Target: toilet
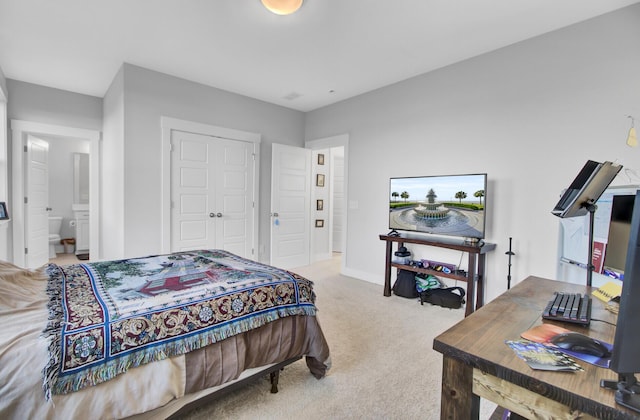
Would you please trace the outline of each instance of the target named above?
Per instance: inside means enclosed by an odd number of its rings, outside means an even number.
[[[49,224],[49,259],[56,258],[56,245],[60,245],[60,231],[62,223],[62,217],[58,216],[51,216],[48,218]]]

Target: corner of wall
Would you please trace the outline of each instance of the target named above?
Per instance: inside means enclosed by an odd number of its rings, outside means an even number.
[[[8,134],[7,105],[8,95],[5,75],[0,67],[0,201],[7,202],[9,181],[8,162]],[[5,222],[0,225],[0,260],[9,261],[9,251],[13,248],[9,233],[9,223]]]
[[[112,82],[103,99],[103,125],[101,191],[101,213],[102,217],[100,231],[102,258],[109,259],[115,259],[124,257],[124,149],[124,70],[122,66]]]

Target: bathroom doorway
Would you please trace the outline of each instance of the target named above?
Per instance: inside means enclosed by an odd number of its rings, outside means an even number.
[[[28,173],[29,168],[26,156],[30,139],[39,139],[48,143],[49,159],[47,181],[50,190],[44,209],[46,221],[49,215],[62,217],[59,230],[59,239],[78,239],[77,227],[79,211],[84,211],[88,255],[89,250],[94,258],[98,259],[100,254],[99,243],[99,146],[100,132],[96,131],[16,120],[12,120],[11,125],[13,144],[12,158],[13,212],[13,260],[16,265],[31,268],[36,268],[47,262],[50,252],[44,257],[30,258],[30,245],[40,249],[42,244],[38,238],[38,244],[30,244],[30,233],[28,227],[33,225],[30,205]],[[77,154],[88,156],[88,172],[84,173],[82,182],[74,180],[76,169],[74,164]],[[74,186],[85,183],[88,179],[88,203],[74,203],[82,193],[73,198],[76,193]],[[75,243],[72,251],[70,244],[57,243],[54,248],[62,254],[69,253],[75,254]],[[49,223],[45,221],[47,242],[46,248],[49,252]]]
[[[76,256],[82,259],[86,259],[85,255],[90,253],[90,233],[87,228],[89,224],[90,176],[90,145],[89,140],[66,137],[57,137],[41,136],[49,143],[48,187],[49,192],[48,205],[48,220],[61,223],[49,223],[49,260],[60,258],[71,261],[78,262]]]

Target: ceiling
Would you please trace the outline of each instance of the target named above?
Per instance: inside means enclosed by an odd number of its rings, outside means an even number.
[[[266,11],[258,0],[0,0],[0,67],[8,78],[95,96],[103,97],[119,68],[125,62],[301,111],[309,111],[581,21],[639,2],[631,0],[307,0],[299,11],[289,16],[279,16]]]

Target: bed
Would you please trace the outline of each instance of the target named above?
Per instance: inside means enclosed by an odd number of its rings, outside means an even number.
[[[40,270],[26,270],[0,261],[0,414],[0,418],[166,418],[189,409],[199,402],[229,390],[243,381],[270,374],[274,383],[281,368],[304,357],[310,374],[321,379],[330,367],[329,349],[316,315],[315,296],[312,282],[293,273],[246,259],[222,250],[198,250],[139,258],[59,266],[52,263]]]

